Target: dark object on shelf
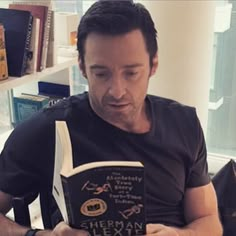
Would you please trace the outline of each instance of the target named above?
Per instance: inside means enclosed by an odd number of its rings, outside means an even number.
[[[14,76],[19,77],[24,75],[26,71],[29,52],[30,41],[31,39],[32,25],[33,17],[29,11],[24,11],[8,9],[4,9],[0,8],[0,22],[4,25],[5,31],[5,37],[6,49],[8,69],[9,76]]]

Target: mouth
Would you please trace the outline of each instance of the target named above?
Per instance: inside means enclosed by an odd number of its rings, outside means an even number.
[[[113,109],[117,110],[121,110],[126,109],[129,105],[129,103],[109,103],[108,106]]]

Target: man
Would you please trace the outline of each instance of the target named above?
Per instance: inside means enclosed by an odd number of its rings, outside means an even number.
[[[72,97],[36,115],[16,128],[6,143],[0,158],[0,211],[4,214],[11,208],[12,195],[21,195],[30,191],[51,190],[53,172],[55,135],[55,120],[66,120],[71,135],[75,166],[92,161],[117,160],[142,161],[146,169],[146,201],[147,235],[168,236],[219,236],[223,234],[218,217],[216,196],[207,172],[206,151],[203,134],[194,109],[180,104],[174,101],[154,96],[146,95],[149,79],[155,72],[158,66],[156,31],[152,20],[147,10],[141,4],[134,4],[128,1],[99,1],[92,6],[82,18],[78,30],[79,66],[84,76],[88,81],[89,93]],[[24,235],[87,235],[84,231],[72,229],[63,222],[56,225],[53,231],[31,231],[10,221],[2,215],[0,219],[0,234],[5,236]]]

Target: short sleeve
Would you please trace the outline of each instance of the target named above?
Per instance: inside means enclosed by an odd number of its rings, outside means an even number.
[[[49,171],[47,170],[53,166],[54,144],[54,131],[52,130],[53,126],[44,124],[42,114],[40,114],[19,125],[15,128],[6,142],[2,152],[0,155],[0,190],[7,193],[15,196],[19,196],[31,192],[39,192],[43,183],[46,183],[49,177],[48,175]]]
[[[190,169],[190,173],[188,178],[187,181],[187,188],[199,187],[207,184],[210,182],[210,178],[208,173],[207,154],[206,145],[203,132],[199,121],[197,117],[197,141],[196,150],[194,154],[194,160],[192,165]]]

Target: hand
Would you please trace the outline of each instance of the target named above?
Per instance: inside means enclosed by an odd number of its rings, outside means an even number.
[[[148,224],[146,228],[147,233],[146,236],[179,236],[179,235],[175,229],[171,227],[166,226],[162,224]]]
[[[73,229],[64,222],[60,222],[53,230],[54,231],[40,231],[35,235],[40,236],[72,236],[89,236],[89,233],[87,232],[86,231]]]

